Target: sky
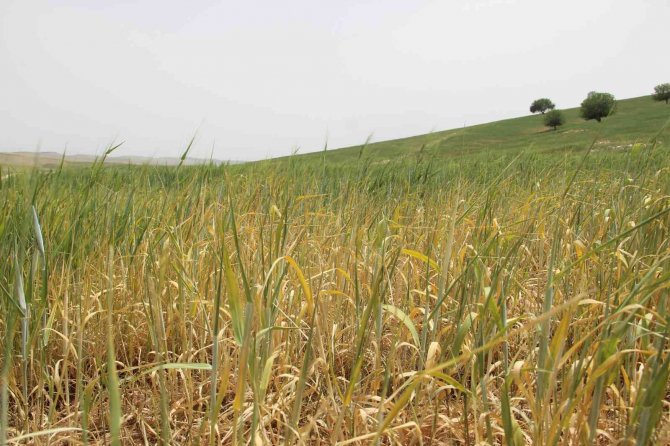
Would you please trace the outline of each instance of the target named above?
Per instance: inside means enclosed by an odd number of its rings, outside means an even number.
[[[608,91],[620,99],[650,94],[656,84],[670,82],[670,60],[668,56],[670,4],[669,0],[569,0],[557,1],[531,0],[413,1],[400,0],[168,1],[147,0],[0,0],[0,151],[36,150],[98,155],[108,144],[123,142],[118,155],[179,156],[193,136],[197,138],[191,156],[233,160],[252,160],[312,151],[362,144],[365,140],[380,141],[526,115],[533,98],[550,97],[560,109],[578,106],[589,91]]]

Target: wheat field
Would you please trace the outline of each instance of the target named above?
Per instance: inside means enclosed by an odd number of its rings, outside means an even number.
[[[364,149],[349,163],[331,163],[317,156],[229,166],[128,167],[103,164],[0,173],[0,349],[0,444],[78,445],[83,444],[322,444],[447,445],[669,444],[670,440],[669,336],[670,252],[670,153],[664,144],[654,140],[613,153],[582,150],[543,154],[528,151],[437,159],[420,152],[394,160],[369,160]]]

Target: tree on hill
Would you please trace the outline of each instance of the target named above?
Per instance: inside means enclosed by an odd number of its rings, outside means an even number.
[[[560,110],[553,109],[544,115],[544,122],[545,126],[552,127],[556,131],[557,127],[563,125],[565,121],[563,114]]]
[[[660,84],[654,87],[655,92],[653,95],[653,99],[657,101],[665,101],[666,104],[668,104],[670,99],[670,83],[663,83],[665,84]]]
[[[551,100],[547,98],[542,98],[534,100],[530,107],[530,113],[540,113],[544,114],[548,110],[552,110],[556,107]]]
[[[586,121],[594,119],[599,122],[604,118],[614,113],[615,107],[615,99],[613,95],[609,93],[599,92],[590,92],[585,100],[581,104],[581,115]]]

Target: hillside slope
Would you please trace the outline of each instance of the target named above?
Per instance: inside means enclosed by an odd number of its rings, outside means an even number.
[[[533,115],[510,119],[458,129],[449,130],[400,139],[372,143],[365,147],[365,156],[380,161],[413,154],[423,147],[425,153],[437,156],[456,156],[486,151],[513,151],[529,148],[543,152],[563,151],[586,148],[597,138],[594,150],[620,150],[631,147],[635,142],[647,142],[661,131],[659,140],[668,139],[670,128],[664,126],[670,117],[670,106],[652,100],[650,96],[618,100],[616,113],[599,123],[595,121],[584,121],[579,115],[579,108],[574,108],[563,110],[566,120],[566,124],[555,131],[543,126],[543,115]],[[361,150],[361,145],[327,151],[328,161],[343,162],[357,159]],[[315,152],[298,156],[306,159],[323,157],[323,152]]]

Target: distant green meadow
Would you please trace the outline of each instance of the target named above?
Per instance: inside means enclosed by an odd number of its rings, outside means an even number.
[[[601,122],[583,120],[580,116],[578,107],[562,110],[566,123],[555,131],[543,124],[543,115],[526,116],[458,129],[442,131],[406,138],[368,144],[365,151],[368,158],[377,160],[394,159],[401,157],[413,157],[419,150],[438,158],[449,157],[471,156],[478,153],[493,157],[505,153],[515,153],[529,148],[535,153],[552,153],[586,149],[594,139],[598,139],[595,150],[609,153],[629,149],[637,142],[645,143],[654,137],[670,118],[670,107],[664,103],[654,102],[650,95],[636,98],[617,101],[615,113]],[[358,157],[361,145],[342,149],[328,151],[329,161],[344,162]],[[316,153],[300,155],[304,158],[316,158],[322,154]]]

